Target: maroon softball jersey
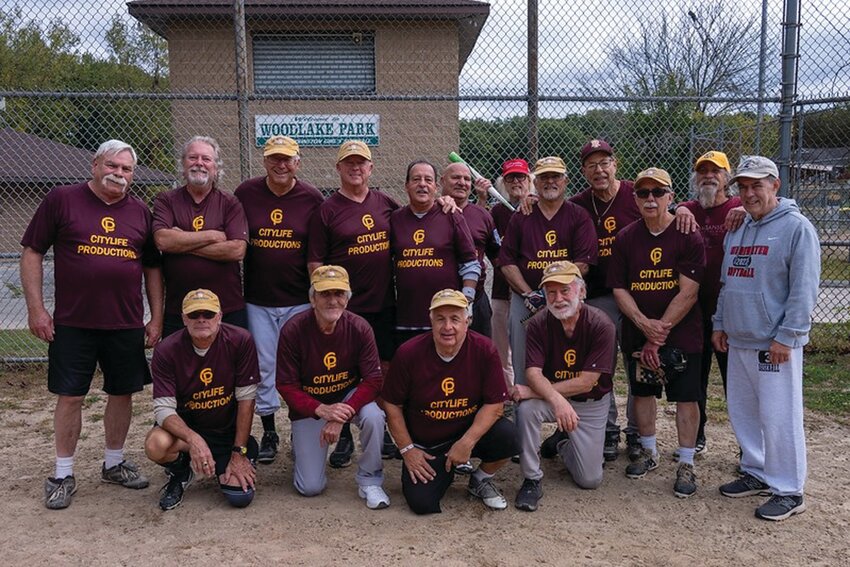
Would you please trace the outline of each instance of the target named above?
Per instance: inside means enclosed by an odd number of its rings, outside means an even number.
[[[260,383],[256,348],[250,333],[242,328],[222,323],[218,335],[203,357],[195,352],[189,332],[185,328],[169,336],[155,347],[151,367],[154,398],[175,397],[177,402],[177,412],[190,428],[198,432],[219,433],[230,433],[236,426],[237,406],[235,388]]]
[[[703,237],[706,253],[706,266],[699,293],[700,304],[704,318],[710,318],[716,310],[717,302],[721,287],[721,268],[724,251],[723,245],[726,233],[725,220],[730,210],[742,205],[739,196],[733,196],[721,205],[705,209],[696,201],[690,201],[681,204],[693,213],[696,221],[700,226],[700,231]]]
[[[153,206],[153,230],[178,228],[184,231],[217,230],[224,232],[229,240],[248,240],[248,226],[241,203],[231,194],[214,189],[199,203],[195,203],[185,186],[158,195]],[[163,253],[164,276],[166,287],[165,313],[169,315],[180,315],[182,300],[189,291],[200,288],[208,288],[218,295],[224,314],[245,308],[239,262],[221,262],[207,259],[189,253],[179,254]]]
[[[500,243],[504,239],[510,220],[514,212],[502,203],[497,203],[490,211],[493,218],[495,226],[500,238]],[[494,270],[492,289],[491,294],[493,299],[510,300],[510,288],[501,270],[497,266]]]
[[[619,288],[628,291],[643,314],[650,319],[660,319],[670,303],[680,290],[678,278],[682,275],[698,283],[702,281],[705,264],[705,251],[700,233],[684,234],[677,232],[674,221],[659,235],[651,235],[643,219],[630,225],[620,232],[615,242],[607,280],[608,286],[613,289]],[[682,320],[670,330],[666,344],[689,353],[702,352],[702,325],[700,308],[697,302]],[[624,349],[637,350],[643,345],[645,338],[630,319],[624,317],[622,332]]]
[[[53,246],[54,258],[55,309],[53,316],[56,324],[91,329],[130,329],[143,327],[142,268],[159,266],[160,257],[152,238],[152,217],[149,209],[140,199],[130,195],[111,205],[104,203],[85,182],[75,185],[56,187],[43,199],[22,238],[21,244],[43,255]]]
[[[583,262],[591,266],[597,264],[597,244],[593,224],[587,212],[573,203],[565,201],[550,221],[545,217],[537,205],[530,215],[516,214],[512,217],[502,244],[499,260],[501,266],[514,265],[518,267],[527,284],[533,289],[539,288],[543,270],[554,261]]]
[[[442,360],[437,353],[432,334],[428,333],[417,336],[400,346],[393,360],[381,394],[384,401],[402,407],[406,425],[414,443],[428,448],[461,437],[473,423],[477,411],[485,404],[504,403],[508,397],[499,355],[491,340],[470,330],[457,355],[449,363]]]
[[[600,373],[597,385],[587,393],[570,397],[577,401],[597,400],[612,390],[613,361],[616,349],[616,329],[612,321],[602,310],[583,304],[572,337],[567,337],[560,322],[547,309],[531,318],[527,327],[526,366],[541,368],[544,376],[553,383],[576,378],[583,371]]]
[[[628,180],[621,180],[619,190],[611,201],[604,202],[595,197],[589,188],[570,198],[570,201],[580,206],[587,211],[596,229],[598,248],[598,261],[595,267],[591,269],[587,279],[588,289],[588,297],[595,297],[611,293],[611,289],[606,286],[607,273],[614,242],[618,232],[636,220],[642,218],[633,194],[633,182]]]
[[[462,214],[445,214],[437,204],[421,218],[417,217],[407,205],[391,215],[391,246],[395,279],[397,303],[396,320],[398,328],[430,328],[429,307],[432,296],[439,290],[448,288],[459,289],[463,286],[458,273],[460,264],[477,260],[477,254],[468,226]]]
[[[324,199],[320,192],[313,186],[300,180],[284,195],[278,197],[268,188],[265,177],[257,177],[243,182],[234,193],[242,204],[248,224],[250,237],[244,264],[245,290],[244,297],[248,303],[268,307],[286,307],[308,303],[309,276],[307,269],[307,240],[309,223],[315,211]]]
[[[313,308],[298,314],[288,321],[281,332],[277,353],[276,387],[289,408],[289,418],[293,420],[316,417],[315,410],[322,404],[332,404],[340,402],[354,389],[355,393],[345,402],[356,411],[376,399],[381,389],[382,377],[378,353],[373,331],[363,318],[346,310],[337,322],[332,334],[328,335],[320,332]]]
[[[497,262],[500,246],[500,239],[496,230],[494,220],[490,213],[482,207],[468,203],[463,209],[462,213],[471,234],[481,268],[481,275],[478,282],[476,293],[476,298],[485,292],[486,269],[485,256],[493,262]]]
[[[389,196],[371,188],[362,204],[352,200],[337,191],[324,202],[313,217],[309,229],[307,261],[342,266],[348,271],[353,294],[347,309],[357,313],[376,313],[393,304],[392,265],[390,246],[390,214],[400,206]]]

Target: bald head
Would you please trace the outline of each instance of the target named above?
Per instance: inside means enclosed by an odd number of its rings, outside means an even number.
[[[467,203],[472,187],[472,175],[469,167],[463,163],[452,163],[444,168],[441,178],[442,195],[452,197],[458,206],[462,207]]]

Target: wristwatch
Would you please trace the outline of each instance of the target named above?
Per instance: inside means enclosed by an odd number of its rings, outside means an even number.
[[[243,456],[247,455],[248,450],[247,446],[234,446],[233,445],[232,450],[233,453],[237,453]]]

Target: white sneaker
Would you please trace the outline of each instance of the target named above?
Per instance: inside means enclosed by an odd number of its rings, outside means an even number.
[[[388,496],[381,486],[375,485],[370,485],[366,486],[360,486],[358,492],[360,497],[366,500],[366,506],[370,509],[382,509],[387,508],[390,504],[390,500]]]
[[[474,496],[482,500],[487,507],[494,510],[504,510],[507,506],[507,501],[492,481],[492,477],[486,479],[482,481],[477,480],[473,474],[469,479],[468,492]]]

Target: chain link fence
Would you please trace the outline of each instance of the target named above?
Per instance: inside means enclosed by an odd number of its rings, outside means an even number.
[[[554,0],[374,0],[257,1],[253,0],[82,0],[78,2],[1,0],[0,5],[0,295],[0,358],[8,362],[43,359],[47,348],[30,336],[18,269],[21,236],[38,203],[52,186],[88,179],[92,152],[104,140],[117,137],[135,146],[140,159],[132,190],[150,203],[155,194],[178,183],[176,161],[181,144],[194,134],[211,135],[220,141],[226,168],[221,187],[233,190],[244,178],[262,174],[260,147],[268,136],[281,133],[296,138],[304,149],[301,176],[328,192],[336,187],[335,150],[342,139],[362,138],[372,145],[375,167],[371,183],[401,196],[406,163],[421,156],[443,165],[454,150],[486,176],[495,177],[504,158],[561,155],[570,166],[571,192],[584,188],[577,151],[590,138],[606,138],[616,148],[620,178],[629,178],[652,164],[670,170],[679,198],[685,199],[693,159],[709,149],[724,150],[735,164],[742,155],[758,153],[772,157],[782,166],[786,194],[796,198],[821,233],[824,262],[821,298],[815,314],[819,346],[848,345],[850,294],[850,17],[839,0],[738,1],[610,0],[570,4]],[[53,298],[49,256],[45,276],[45,298]]]

